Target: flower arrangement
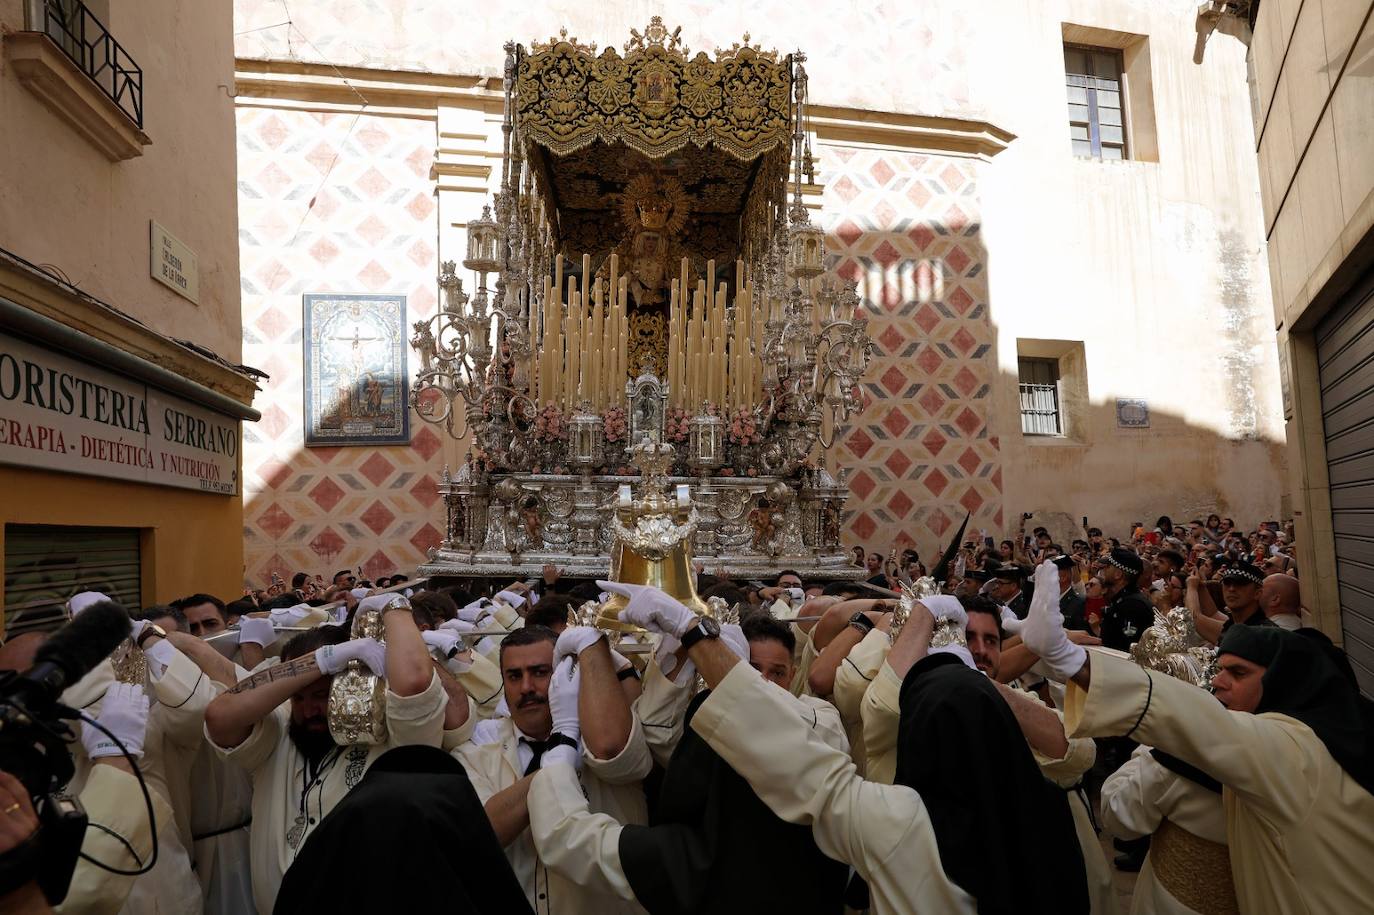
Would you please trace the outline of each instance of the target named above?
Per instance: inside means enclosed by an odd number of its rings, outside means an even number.
[[[567,434],[565,417],[560,409],[554,404],[547,404],[536,416],[534,426],[534,435],[537,440],[547,443],[551,443],[563,440]]]
[[[735,410],[729,418],[729,425],[727,435],[729,442],[737,446],[746,446],[758,444],[762,441],[762,437],[758,430],[757,423],[753,410],[748,407],[741,406]]]
[[[625,408],[620,406],[612,406],[602,414],[604,440],[608,443],[615,443],[623,441],[627,433],[627,418]]]
[[[665,420],[665,438],[671,443],[681,443],[687,441],[689,432],[689,421],[692,415],[689,411],[681,407],[670,407]]]

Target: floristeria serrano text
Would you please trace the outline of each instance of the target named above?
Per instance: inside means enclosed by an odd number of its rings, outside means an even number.
[[[25,405],[143,435],[150,435],[147,399],[138,394],[119,390],[49,366],[41,365],[8,353],[0,353],[0,399]],[[212,455],[237,456],[239,430],[233,425],[208,422],[192,414],[167,406],[162,409],[162,438],[167,442],[188,446]]]

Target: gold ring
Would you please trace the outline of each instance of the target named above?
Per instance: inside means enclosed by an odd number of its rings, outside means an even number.
[[[21,805],[19,802],[15,802],[4,809],[3,813],[7,815],[12,814],[20,809]]]

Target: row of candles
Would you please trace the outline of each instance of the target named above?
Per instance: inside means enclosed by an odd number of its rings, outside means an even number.
[[[591,277],[589,256],[582,257],[582,276],[563,278],[561,257],[554,276],[544,280],[541,306],[529,310],[529,338],[534,341],[531,374],[536,381],[535,401],[541,406],[552,404],[565,411],[577,410],[585,402],[596,412],[624,405],[626,382],[645,367],[630,364],[628,276],[621,275],[618,255],[610,255],[608,282]],[[671,281],[667,333],[667,378],[670,405],[695,413],[705,400],[725,412],[760,401],[762,374],[759,356],[763,346],[764,318],[754,311],[755,289],[746,280],[743,262],[736,264],[737,285],[731,302],[724,282],[713,288],[699,278],[689,297],[688,262],[683,258],[679,276]],[[707,263],[707,276],[715,276],[715,261]]]

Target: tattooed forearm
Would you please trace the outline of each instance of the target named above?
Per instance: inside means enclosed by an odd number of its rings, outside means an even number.
[[[297,658],[262,670],[240,681],[226,692],[232,693],[241,693],[275,681],[304,674],[319,674],[313,652]]]

